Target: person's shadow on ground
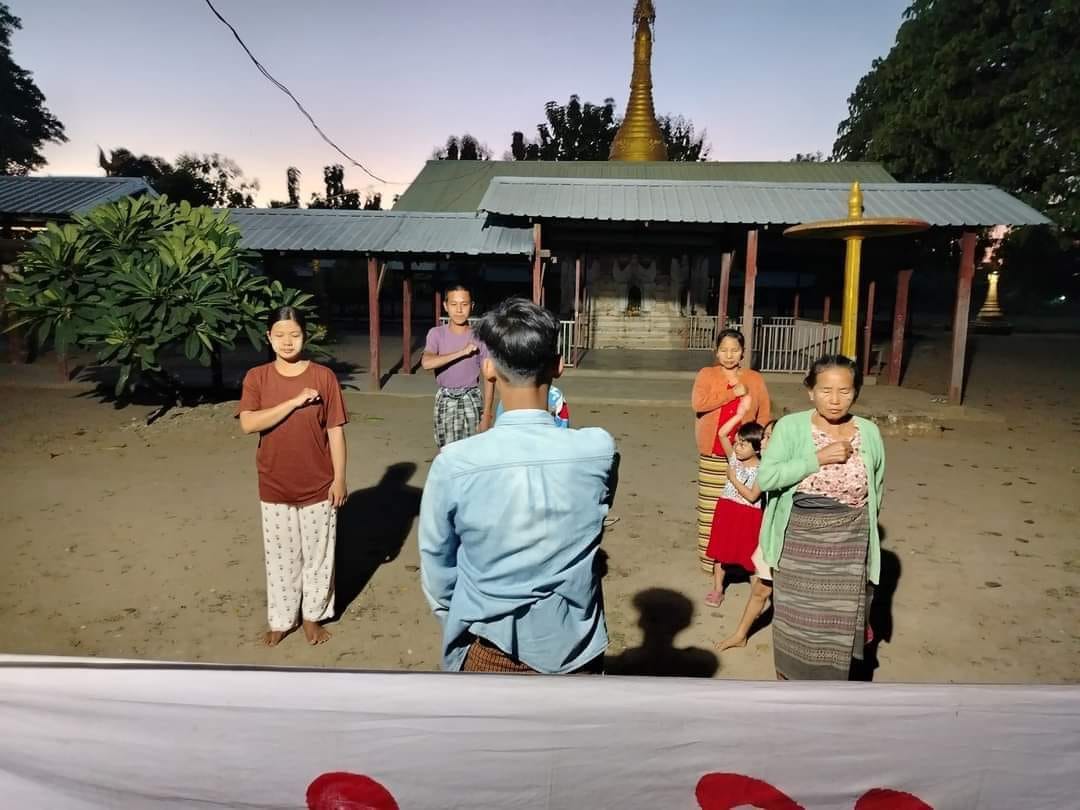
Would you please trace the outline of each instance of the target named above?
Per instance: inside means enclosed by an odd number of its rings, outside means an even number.
[[[418,467],[410,461],[389,466],[376,486],[353,492],[338,513],[335,553],[335,619],[339,619],[370,581],[380,566],[397,558],[419,512],[422,489],[408,484]]]
[[[610,656],[605,661],[605,671],[612,675],[669,676],[709,678],[716,674],[720,667],[719,660],[711,651],[697,647],[675,648],[674,642],[677,635],[690,626],[694,610],[692,602],[681,593],[661,588],[651,588],[638,593],[632,602],[640,615],[638,624],[645,636],[640,647],[627,650],[617,656]]]

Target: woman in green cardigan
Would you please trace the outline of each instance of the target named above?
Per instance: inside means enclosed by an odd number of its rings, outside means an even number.
[[[817,360],[805,380],[813,409],[783,417],[777,423],[759,469],[757,484],[769,494],[760,536],[762,555],[773,570],[774,658],[778,678],[796,680],[848,680],[852,659],[862,659],[870,593],[880,574],[880,545],[877,520],[883,492],[885,458],[880,432],[872,422],[850,414],[863,382],[856,363],[843,355],[829,355]]]

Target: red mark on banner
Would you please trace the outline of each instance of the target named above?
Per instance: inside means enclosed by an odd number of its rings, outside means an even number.
[[[702,777],[696,788],[696,797],[701,810],[733,810],[740,807],[752,807],[761,810],[805,810],[805,808],[771,785],[763,781],[743,775],[730,773],[711,773]]]
[[[891,790],[877,788],[869,791],[857,801],[854,810],[933,810],[933,808],[912,794]]]
[[[321,775],[310,784],[306,793],[307,807],[311,810],[400,810],[397,802],[387,789],[374,780],[366,776],[344,772],[332,772]]]
[[[701,810],[732,810],[736,808],[749,807],[761,810],[805,810],[805,808],[770,784],[745,775],[729,773],[713,773],[703,776],[696,787],[696,797]],[[911,794],[893,790],[877,788],[866,793],[856,802],[854,810],[934,810],[931,806]]]

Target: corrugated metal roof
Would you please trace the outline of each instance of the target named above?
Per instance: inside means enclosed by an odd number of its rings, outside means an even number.
[[[531,229],[487,224],[485,216],[474,213],[420,213],[326,209],[230,209],[230,216],[243,232],[242,244],[249,249],[316,252],[353,252],[394,255],[418,254],[497,255],[531,255],[534,246]]]
[[[865,162],[637,162],[603,161],[436,161],[429,161],[394,206],[394,211],[475,211],[493,178],[499,176],[551,178],[767,182],[850,183],[854,181],[884,183],[895,181],[880,164]]]
[[[556,219],[698,223],[790,224],[846,217],[849,183],[771,183],[604,180],[495,177],[479,205],[480,210],[501,215]],[[906,217],[924,220],[935,226],[1052,225],[1041,213],[996,187],[983,185],[881,183],[862,183],[865,217]]]
[[[130,196],[138,196],[144,194],[157,195],[151,186],[142,178],[1,176],[0,181],[0,215],[10,215],[52,217],[64,217],[90,210],[98,205]]]

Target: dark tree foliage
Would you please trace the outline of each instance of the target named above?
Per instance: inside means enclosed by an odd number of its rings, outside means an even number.
[[[362,206],[360,192],[354,189],[345,189],[344,184],[344,170],[341,164],[325,166],[323,171],[325,190],[325,196],[313,194],[308,208],[323,209],[348,209],[359,210]]]
[[[887,56],[874,62],[849,99],[849,115],[840,125],[832,153],[837,160],[878,160],[899,179],[915,182],[978,182],[996,184],[1043,211],[1068,232],[1080,234],[1080,3],[1070,0],[915,0],[906,11],[893,48]]]
[[[123,147],[110,151],[108,155],[99,149],[98,164],[110,177],[139,177],[145,179],[159,192],[175,202],[185,201],[195,206],[242,208],[255,206],[253,192],[258,191],[258,181],[247,180],[236,162],[217,153],[201,155],[187,153],[181,154],[173,165],[159,156],[137,155]]]
[[[64,127],[45,105],[45,98],[33,79],[32,74],[14,62],[11,52],[11,38],[14,31],[21,28],[21,20],[12,14],[6,4],[0,2],[0,175],[23,175],[47,163],[41,151],[45,144],[66,142]]]
[[[442,160],[491,160],[491,151],[487,146],[482,144],[471,134],[467,133],[459,137],[454,135],[449,136],[444,146],[435,150],[432,155],[433,159]]]
[[[577,160],[608,160],[612,143],[621,122],[615,113],[615,100],[607,97],[600,105],[582,101],[578,95],[572,95],[564,106],[552,100],[545,104],[545,121],[536,126],[537,134],[535,140],[529,141],[521,130],[513,132],[509,157],[515,160],[570,161]],[[705,133],[696,134],[693,123],[684,117],[667,115],[657,120],[668,147],[669,161],[696,161],[705,159],[711,149],[705,141]]]

